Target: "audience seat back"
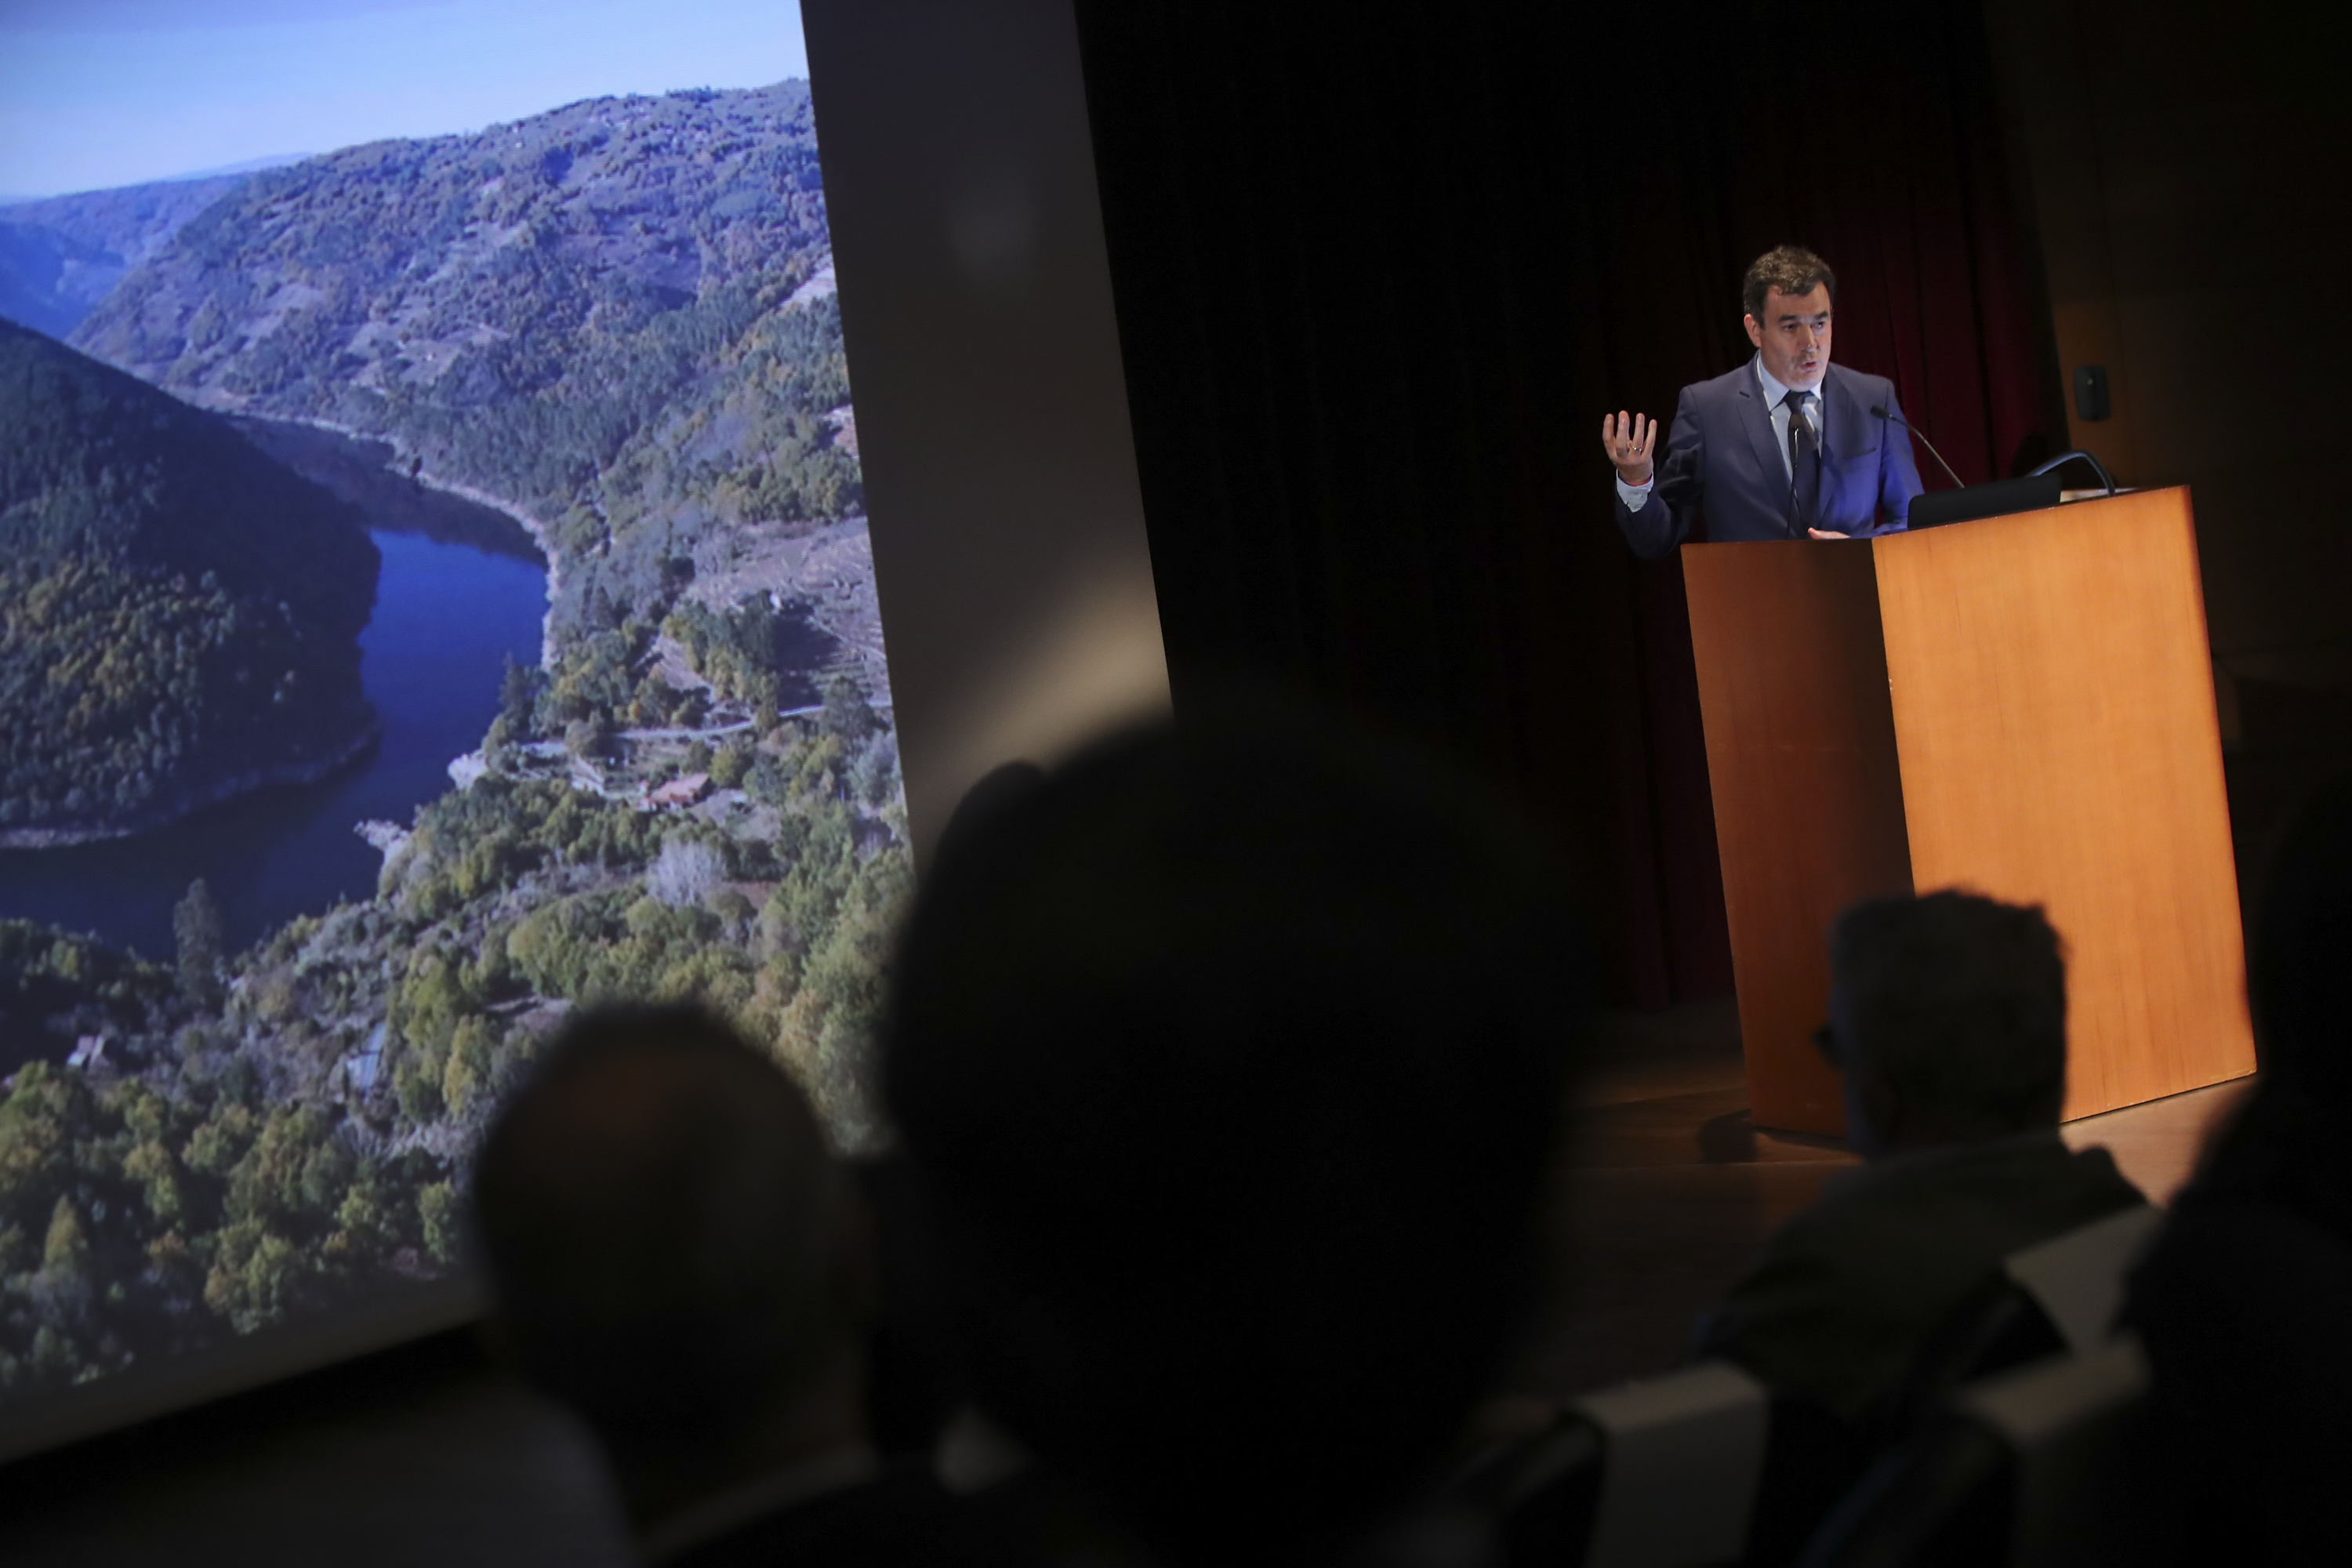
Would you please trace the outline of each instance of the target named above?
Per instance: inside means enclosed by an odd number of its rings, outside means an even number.
[[[1570,1411],[1551,1429],[1533,1437],[1502,1444],[1475,1459],[1447,1489],[1447,1500],[1491,1521],[1502,1563],[1509,1568],[1575,1568],[1583,1562],[1598,1505],[1603,1461],[1602,1434],[1587,1420]]]
[[[2085,1353],[2105,1342],[2120,1314],[2128,1272],[2163,1223],[2162,1210],[2139,1205],[2014,1254],[1957,1306],[1915,1355],[1904,1377],[1880,1402],[1867,1426],[1879,1442],[1891,1445],[1911,1436],[1937,1414],[1957,1390],[1987,1377],[2039,1363],[2063,1352]]]
[[[2163,1210],[2146,1205],[2130,1207],[2011,1256],[2003,1266],[2006,1277],[2032,1298],[2073,1352],[2084,1355],[2105,1342],[2121,1312],[2127,1274],[2163,1224]]]
[[[1586,1562],[1587,1568],[1678,1568],[1735,1561],[1742,1554],[1761,1479],[1770,1420],[1770,1395],[1762,1384],[1729,1363],[1709,1361],[1666,1376],[1584,1396],[1575,1406],[1601,1434],[1605,1463]]]
[[[1802,1560],[1805,1568],[1929,1568],[1948,1564],[2006,1563],[2023,1568],[2063,1568],[2099,1561],[2128,1423],[2147,1399],[2150,1378],[2137,1340],[2126,1334],[2083,1355],[2063,1354],[1969,1387],[1954,1401],[1948,1415],[1883,1460],[1828,1521]]]
[[[2106,1495],[2125,1429],[2151,1391],[2148,1367],[2137,1338],[2126,1334],[2096,1349],[1982,1384],[1965,1392],[1958,1403],[1960,1412],[2000,1436],[2015,1458],[2013,1561],[2031,1568],[2086,1561],[2101,1534],[2099,1506]]]
[[[1958,1389],[1981,1379],[2040,1363],[2068,1352],[2063,1334],[2032,1295],[2000,1269],[1990,1274],[1951,1311],[1914,1355],[1902,1379],[1874,1405],[1864,1425],[1873,1442],[1882,1449],[1892,1448],[1921,1432],[1940,1417]]]
[[[1850,1489],[1864,1464],[1859,1435],[1826,1405],[1801,1396],[1770,1395],[1747,1373],[1725,1363],[1707,1363],[1652,1381],[1589,1395],[1574,1403],[1548,1433],[1499,1447],[1469,1467],[1452,1487],[1450,1500],[1492,1518],[1506,1563],[1544,1568],[1740,1563],[1767,1568],[1792,1563],[1827,1511]]]

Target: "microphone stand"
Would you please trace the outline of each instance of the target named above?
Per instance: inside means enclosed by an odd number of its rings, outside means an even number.
[[[2088,464],[2104,485],[2108,496],[2117,493],[2114,479],[2096,458],[2088,452],[2077,449],[2069,451],[2052,458],[2031,470],[2032,476],[2038,477],[2051,472],[2070,461],[2079,459]]]
[[[2077,449],[2061,454],[2032,468],[2026,477],[2037,477],[2050,473],[2068,462],[2079,459],[2090,465],[2110,497],[2117,492],[2115,479],[2093,454]],[[1883,405],[1874,405],[1870,411],[1873,416],[1902,425],[1926,447],[1957,488],[1968,488],[1924,434],[1907,419]]]
[[[1965,483],[1927,438],[1909,420],[1883,405],[1874,405],[1870,411],[1875,416],[1903,425],[1912,435],[1916,436],[1950,479],[1956,488],[1966,489]]]

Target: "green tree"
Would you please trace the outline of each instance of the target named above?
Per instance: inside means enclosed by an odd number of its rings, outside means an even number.
[[[739,889],[730,887],[721,887],[706,896],[705,906],[722,921],[729,941],[740,946],[751,936],[757,920],[757,911],[749,899]]]
[[[325,1245],[325,1255],[343,1267],[378,1268],[403,1241],[401,1213],[384,1172],[373,1161],[362,1166],[335,1213],[336,1227]]]
[[[325,1112],[315,1106],[280,1106],[269,1113],[258,1136],[229,1174],[228,1202],[231,1214],[279,1224],[331,1207],[340,1201],[350,1173],[351,1158],[332,1139],[332,1130]]]
[[[218,1235],[214,1262],[204,1289],[204,1302],[242,1334],[282,1321],[299,1305],[315,1268],[302,1249],[257,1219],[244,1219],[225,1227]]]
[[[451,1114],[462,1117],[488,1100],[491,1090],[496,1052],[496,1036],[490,1022],[477,1014],[460,1020],[453,1035],[442,1081],[442,1097]]]
[[[547,683],[543,672],[535,667],[520,664],[509,654],[507,658],[501,686],[500,719],[506,722],[509,739],[530,740],[534,733],[534,716]]]
[[[183,1171],[166,1145],[158,1138],[152,1137],[135,1145],[122,1162],[124,1174],[141,1185],[147,1209],[157,1221],[167,1226],[178,1222],[187,1208],[187,1197]]]
[[[13,1092],[0,1105],[0,1217],[12,1218],[34,1233],[49,1221],[51,1203],[74,1179],[74,1145],[94,1131],[91,1095],[82,1076],[61,1070],[50,1063],[36,1061],[18,1070]]]
[[[885,852],[853,868],[836,913],[806,960],[798,986],[777,1022],[777,1044],[782,1058],[809,1089],[830,1131],[852,1151],[866,1147],[880,1134],[871,1080],[874,1031],[883,1010],[888,952],[913,887],[905,855]]]
[[[712,784],[719,788],[740,788],[751,772],[755,759],[754,749],[739,738],[729,741],[712,758],[709,773]]]
[[[193,881],[173,912],[180,982],[187,998],[203,1005],[217,1001],[225,947],[225,930],[222,915],[203,878]]]
[[[79,1213],[68,1197],[61,1195],[56,1201],[45,1238],[42,1271],[59,1282],[82,1279],[89,1259],[89,1244]]]
[[[838,675],[829,681],[824,692],[824,706],[819,721],[820,730],[841,739],[850,751],[863,744],[879,724],[858,683],[847,675]]]
[[[418,1192],[417,1205],[420,1224],[428,1252],[437,1261],[446,1265],[456,1262],[460,1253],[461,1207],[454,1184],[446,1180],[427,1184]]]
[[[194,1129],[181,1154],[187,1168],[210,1177],[225,1177],[244,1157],[260,1130],[259,1121],[249,1108],[232,1100],[225,1100]]]

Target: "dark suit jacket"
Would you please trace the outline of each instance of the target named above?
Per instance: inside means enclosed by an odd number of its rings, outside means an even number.
[[[1638,512],[1629,511],[1621,497],[1614,507],[1619,526],[1637,556],[1655,559],[1671,553],[1691,532],[1703,505],[1710,542],[1807,538],[1788,518],[1789,479],[1753,358],[1736,371],[1683,388],[1656,481]],[[1816,527],[1860,537],[1905,529],[1910,502],[1922,489],[1906,427],[1871,416],[1874,405],[1901,414],[1891,381],[1831,364],[1821,389],[1823,423],[1822,473]]]
[[[1929,1336],[1988,1274],[2018,1251],[2145,1201],[2102,1148],[2069,1152],[2054,1131],[1900,1156],[1854,1171],[1769,1239],[1758,1264],[1704,1322],[1697,1349],[1735,1361],[1778,1393],[1811,1394],[1848,1417],[1857,1416],[1906,1370]]]

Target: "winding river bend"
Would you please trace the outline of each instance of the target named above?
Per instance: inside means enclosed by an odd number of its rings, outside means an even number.
[[[487,507],[440,495],[433,511],[473,526],[427,534],[381,526],[416,521],[368,507],[383,561],[374,611],[362,638],[362,682],[383,724],[382,742],[346,770],[314,784],[259,791],[135,837],[50,849],[0,852],[0,917],[34,918],[168,963],[173,952],[172,910],[193,879],[204,878],[222,910],[230,943],[240,948],[294,918],[373,893],[382,858],[352,830],[363,819],[408,822],[415,806],[450,788],[447,763],[477,746],[498,710],[505,662],[537,663],[547,603],[545,573],[514,520]]]

